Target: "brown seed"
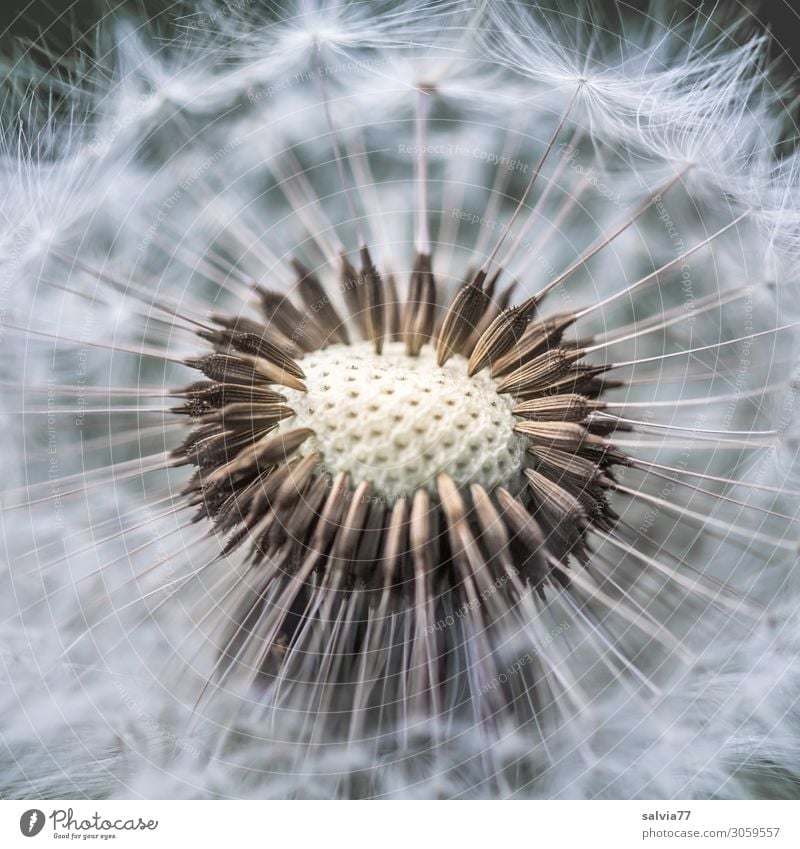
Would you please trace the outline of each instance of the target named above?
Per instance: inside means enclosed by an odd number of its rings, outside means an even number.
[[[416,253],[410,283],[408,300],[402,310],[401,333],[408,355],[417,356],[421,348],[431,337],[433,333],[437,303],[436,287],[431,265],[431,258],[429,254]]]
[[[524,473],[528,481],[529,487],[539,507],[549,519],[554,528],[558,530],[570,541],[579,537],[589,524],[588,518],[579,500],[565,489],[542,474],[532,469],[526,469]]]
[[[273,327],[286,336],[305,351],[317,350],[325,344],[325,338],[313,321],[313,316],[309,314],[303,314],[295,307],[285,294],[257,286],[256,292],[261,302],[262,311],[267,320],[269,329]]]
[[[340,257],[340,287],[349,312],[360,332],[364,337],[368,339],[368,331],[364,309],[359,275],[355,268],[343,253]]]
[[[367,338],[374,343],[376,353],[380,354],[383,349],[385,334],[385,316],[383,283],[365,245],[360,251],[362,267],[359,277],[359,284],[362,289],[360,298],[365,314],[365,327]]]
[[[348,477],[346,473],[339,473],[331,482],[328,497],[320,514],[311,544],[311,549],[321,553],[327,551],[336,533],[346,506],[351,495],[348,485]]]
[[[185,361],[187,366],[194,368],[200,371],[212,380],[224,383],[256,383],[261,382],[253,365],[240,357],[216,353],[210,353],[198,358],[190,358]]]
[[[536,298],[532,298],[520,305],[504,310],[494,319],[478,340],[471,354],[468,367],[468,375],[472,376],[500,357],[516,344],[525,331],[536,308],[537,302]]]
[[[371,486],[370,482],[364,481],[357,486],[353,494],[348,508],[337,530],[330,556],[332,560],[338,560],[341,568],[349,570],[355,557],[359,542],[364,531],[369,505],[369,493]]]
[[[261,358],[270,362],[297,378],[301,378],[305,376],[297,362],[263,333],[246,332],[224,329],[212,331],[203,331],[199,335],[213,343],[221,354],[232,354],[236,352]]]
[[[505,488],[498,488],[496,494],[501,510],[502,517],[508,529],[516,540],[522,544],[538,569],[546,570],[548,551],[545,536],[539,524],[518,499],[514,498]]]
[[[537,421],[582,421],[593,410],[601,409],[604,405],[599,402],[593,401],[581,395],[572,393],[561,395],[547,395],[522,402],[514,408],[513,413]]]
[[[308,428],[298,428],[282,433],[267,435],[254,444],[247,446],[230,461],[221,466],[209,475],[208,480],[215,481],[251,466],[261,469],[283,462],[304,442],[315,432]]]
[[[602,438],[589,433],[582,425],[570,422],[540,422],[524,421],[516,423],[514,430],[538,443],[548,447],[566,451],[576,451],[584,445],[593,446],[604,446],[605,442]]]
[[[392,341],[396,341],[401,339],[401,306],[395,278],[391,272],[384,275],[384,282],[386,294],[385,300],[386,320],[386,331]]]
[[[213,313],[212,318],[214,323],[231,331],[253,333],[270,341],[288,356],[295,359],[303,354],[303,349],[293,343],[290,338],[273,326],[268,326],[262,321],[257,321],[240,316],[231,316],[219,313]]]
[[[462,287],[455,295],[446,313],[439,333],[437,345],[437,362],[440,367],[453,355],[461,352],[465,342],[473,332],[489,303],[489,298],[478,282],[474,281]]]
[[[571,312],[554,316],[529,324],[521,339],[505,354],[492,361],[490,369],[492,377],[499,377],[519,368],[532,359],[547,350],[559,346],[566,330],[575,320],[575,316]]]
[[[596,481],[604,483],[602,468],[595,462],[588,458],[579,456],[572,453],[544,445],[534,444],[528,450],[531,455],[535,457],[538,463],[538,469],[552,478],[558,478],[568,476],[580,484],[588,486]],[[613,482],[608,479],[609,484]]]
[[[326,336],[326,341],[332,341],[349,344],[349,338],[345,324],[338,312],[330,296],[316,275],[297,259],[292,259],[291,264],[298,276],[298,289],[306,307]]]
[[[436,561],[436,548],[434,538],[435,529],[433,525],[433,518],[429,496],[425,490],[421,489],[415,492],[412,504],[410,520],[410,536],[413,558],[416,564],[425,571],[430,570]]]
[[[214,410],[202,417],[202,422],[219,422],[228,428],[237,427],[250,427],[261,426],[267,422],[276,423],[295,414],[293,409],[283,404],[238,402],[233,404],[229,404],[219,410]]]
[[[383,582],[385,587],[398,580],[403,571],[403,565],[409,553],[409,509],[407,500],[401,498],[396,501],[392,510],[386,535],[380,567],[383,573]]]
[[[555,381],[564,378],[570,371],[578,359],[583,355],[583,351],[568,351],[561,348],[557,348],[540,354],[531,361],[508,375],[501,380],[497,387],[498,393],[511,393],[539,391],[546,388]]]
[[[255,371],[269,382],[278,384],[299,391],[307,392],[307,388],[303,382],[280,366],[262,358],[241,354],[240,356],[243,361],[250,363]]]

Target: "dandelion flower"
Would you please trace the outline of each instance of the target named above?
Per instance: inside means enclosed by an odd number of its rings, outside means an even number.
[[[1,512],[10,567],[4,577],[6,795],[644,797],[790,795],[797,786],[793,654],[795,529],[797,167],[781,92],[765,69],[766,40],[708,20],[683,28],[653,16],[633,16],[621,35],[595,18],[541,12],[521,3],[299,3],[275,15],[234,2],[187,15],[165,47],[127,18],[103,24],[97,62],[79,70],[19,63],[9,84],[3,150],[6,427],[3,438],[12,461]],[[774,671],[780,695],[761,700],[757,664]]]

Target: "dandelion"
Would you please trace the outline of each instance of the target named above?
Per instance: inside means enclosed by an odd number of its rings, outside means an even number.
[[[593,20],[560,17],[522,4],[302,4],[273,18],[247,4],[226,4],[180,19],[177,41],[159,49],[125,19],[113,30],[114,49],[68,84],[56,68],[16,105],[3,144],[5,349],[6,451],[25,453],[3,499],[4,535],[15,566],[7,573],[9,638],[6,744],[15,767],[7,793],[322,796],[784,796],[797,778],[789,766],[767,790],[754,789],[797,723],[791,704],[753,705],[753,664],[764,662],[789,686],[797,497],[793,484],[795,362],[796,156],[788,148],[783,96],[764,71],[765,38],[733,39],[738,29],[634,19],[622,38]],[[30,739],[44,739],[47,755],[28,754]]]

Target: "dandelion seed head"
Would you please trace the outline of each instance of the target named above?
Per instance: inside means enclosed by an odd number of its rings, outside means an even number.
[[[1,145],[4,229],[0,244],[4,453],[26,461],[10,464],[1,505],[10,561],[0,595],[12,687],[0,695],[3,739],[46,741],[53,764],[26,755],[7,783],[58,798],[71,792],[258,796],[731,796],[743,791],[798,727],[790,696],[797,543],[797,153],[786,152],[785,88],[768,82],[764,40],[693,20],[684,28],[653,13],[628,20],[620,33],[583,7],[562,16],[523,3],[298,3],[276,9],[250,4],[209,5],[181,20],[179,37],[160,42],[128,19],[97,36],[107,48],[97,62],[48,77],[52,107],[31,64],[16,65]],[[765,701],[773,671],[783,683]]]
[[[303,427],[313,429],[315,435],[304,444],[303,452],[320,451],[322,463],[331,474],[346,473],[356,482],[371,481],[376,494],[392,501],[402,494],[407,497],[423,486],[435,492],[435,477],[445,470],[460,487],[475,482],[486,488],[518,486],[523,455],[523,439],[514,432],[513,400],[496,392],[496,384],[485,372],[468,378],[466,360],[461,356],[452,358],[440,369],[430,346],[423,348],[418,357],[408,357],[401,342],[392,342],[378,355],[369,342],[349,346],[333,345],[303,360],[304,381],[309,391],[285,390],[288,404],[295,410],[295,417],[281,423],[280,428]]]

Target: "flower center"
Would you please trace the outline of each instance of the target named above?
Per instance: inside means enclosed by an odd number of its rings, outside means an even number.
[[[375,492],[389,499],[411,495],[422,486],[434,492],[436,474],[446,470],[458,486],[477,482],[487,489],[511,483],[520,473],[524,455],[524,440],[514,432],[513,400],[496,392],[494,381],[484,372],[468,378],[466,359],[456,355],[439,368],[432,346],[424,346],[417,358],[406,355],[403,343],[386,343],[382,354],[375,354],[372,343],[366,342],[350,346],[337,344],[307,355],[301,362],[308,391],[282,390],[297,415],[281,423],[281,431],[307,426],[316,433],[302,445],[302,453],[321,452],[325,469],[332,474],[347,472],[355,484],[371,480]]]

